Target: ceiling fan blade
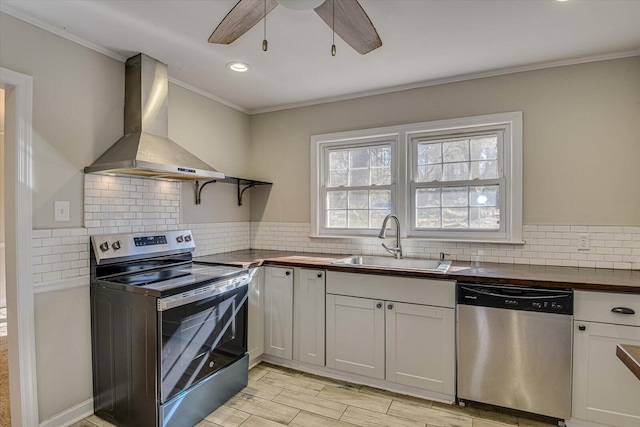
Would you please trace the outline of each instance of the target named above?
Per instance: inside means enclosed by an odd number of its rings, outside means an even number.
[[[329,27],[333,27],[334,23],[334,15],[333,7],[335,7],[335,25],[334,30],[336,34],[355,50],[363,55],[382,46],[382,42],[376,30],[368,16],[357,0],[326,0],[323,4],[314,9],[315,11]]]
[[[224,44],[229,44],[233,42],[249,30],[264,18],[265,14],[265,0],[240,0],[220,23],[208,39],[209,43]],[[267,14],[278,5],[277,0],[266,0],[266,12]]]

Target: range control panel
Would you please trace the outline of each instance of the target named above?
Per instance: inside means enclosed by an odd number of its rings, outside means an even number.
[[[91,236],[91,243],[97,264],[100,264],[102,261],[139,256],[156,256],[168,252],[186,252],[195,250],[195,243],[190,230],[176,230],[169,231],[146,233],[122,234],[101,235]]]

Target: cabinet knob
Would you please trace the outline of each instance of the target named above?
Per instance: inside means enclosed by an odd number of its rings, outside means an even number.
[[[286,271],[285,274],[286,275],[288,276],[292,273],[290,271]]]
[[[387,308],[390,310],[394,309],[393,308],[393,304],[388,304]]]
[[[580,331],[584,331],[586,330],[586,326],[584,325],[579,325],[578,328]]]
[[[382,303],[380,302],[379,301],[376,305],[376,306],[378,309],[382,308]]]
[[[320,278],[322,278],[322,273],[317,273],[317,277]]]
[[[618,314],[632,315],[636,313],[635,312],[633,309],[625,307],[616,307],[611,309],[611,312]]]

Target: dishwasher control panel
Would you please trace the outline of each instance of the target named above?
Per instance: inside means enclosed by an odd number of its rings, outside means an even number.
[[[457,290],[457,304],[470,305],[516,310],[573,315],[573,291],[564,289],[551,289],[521,286],[511,285],[458,283]]]

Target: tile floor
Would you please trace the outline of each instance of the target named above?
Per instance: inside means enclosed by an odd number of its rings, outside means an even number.
[[[267,427],[288,426],[311,427],[442,427],[446,426],[465,427],[501,427],[514,426],[539,427],[552,425],[497,412],[474,408],[464,408],[397,394],[369,387],[328,379],[273,365],[262,363],[250,370],[248,386],[202,421],[195,427]],[[70,427],[110,427],[111,424],[93,415]]]

